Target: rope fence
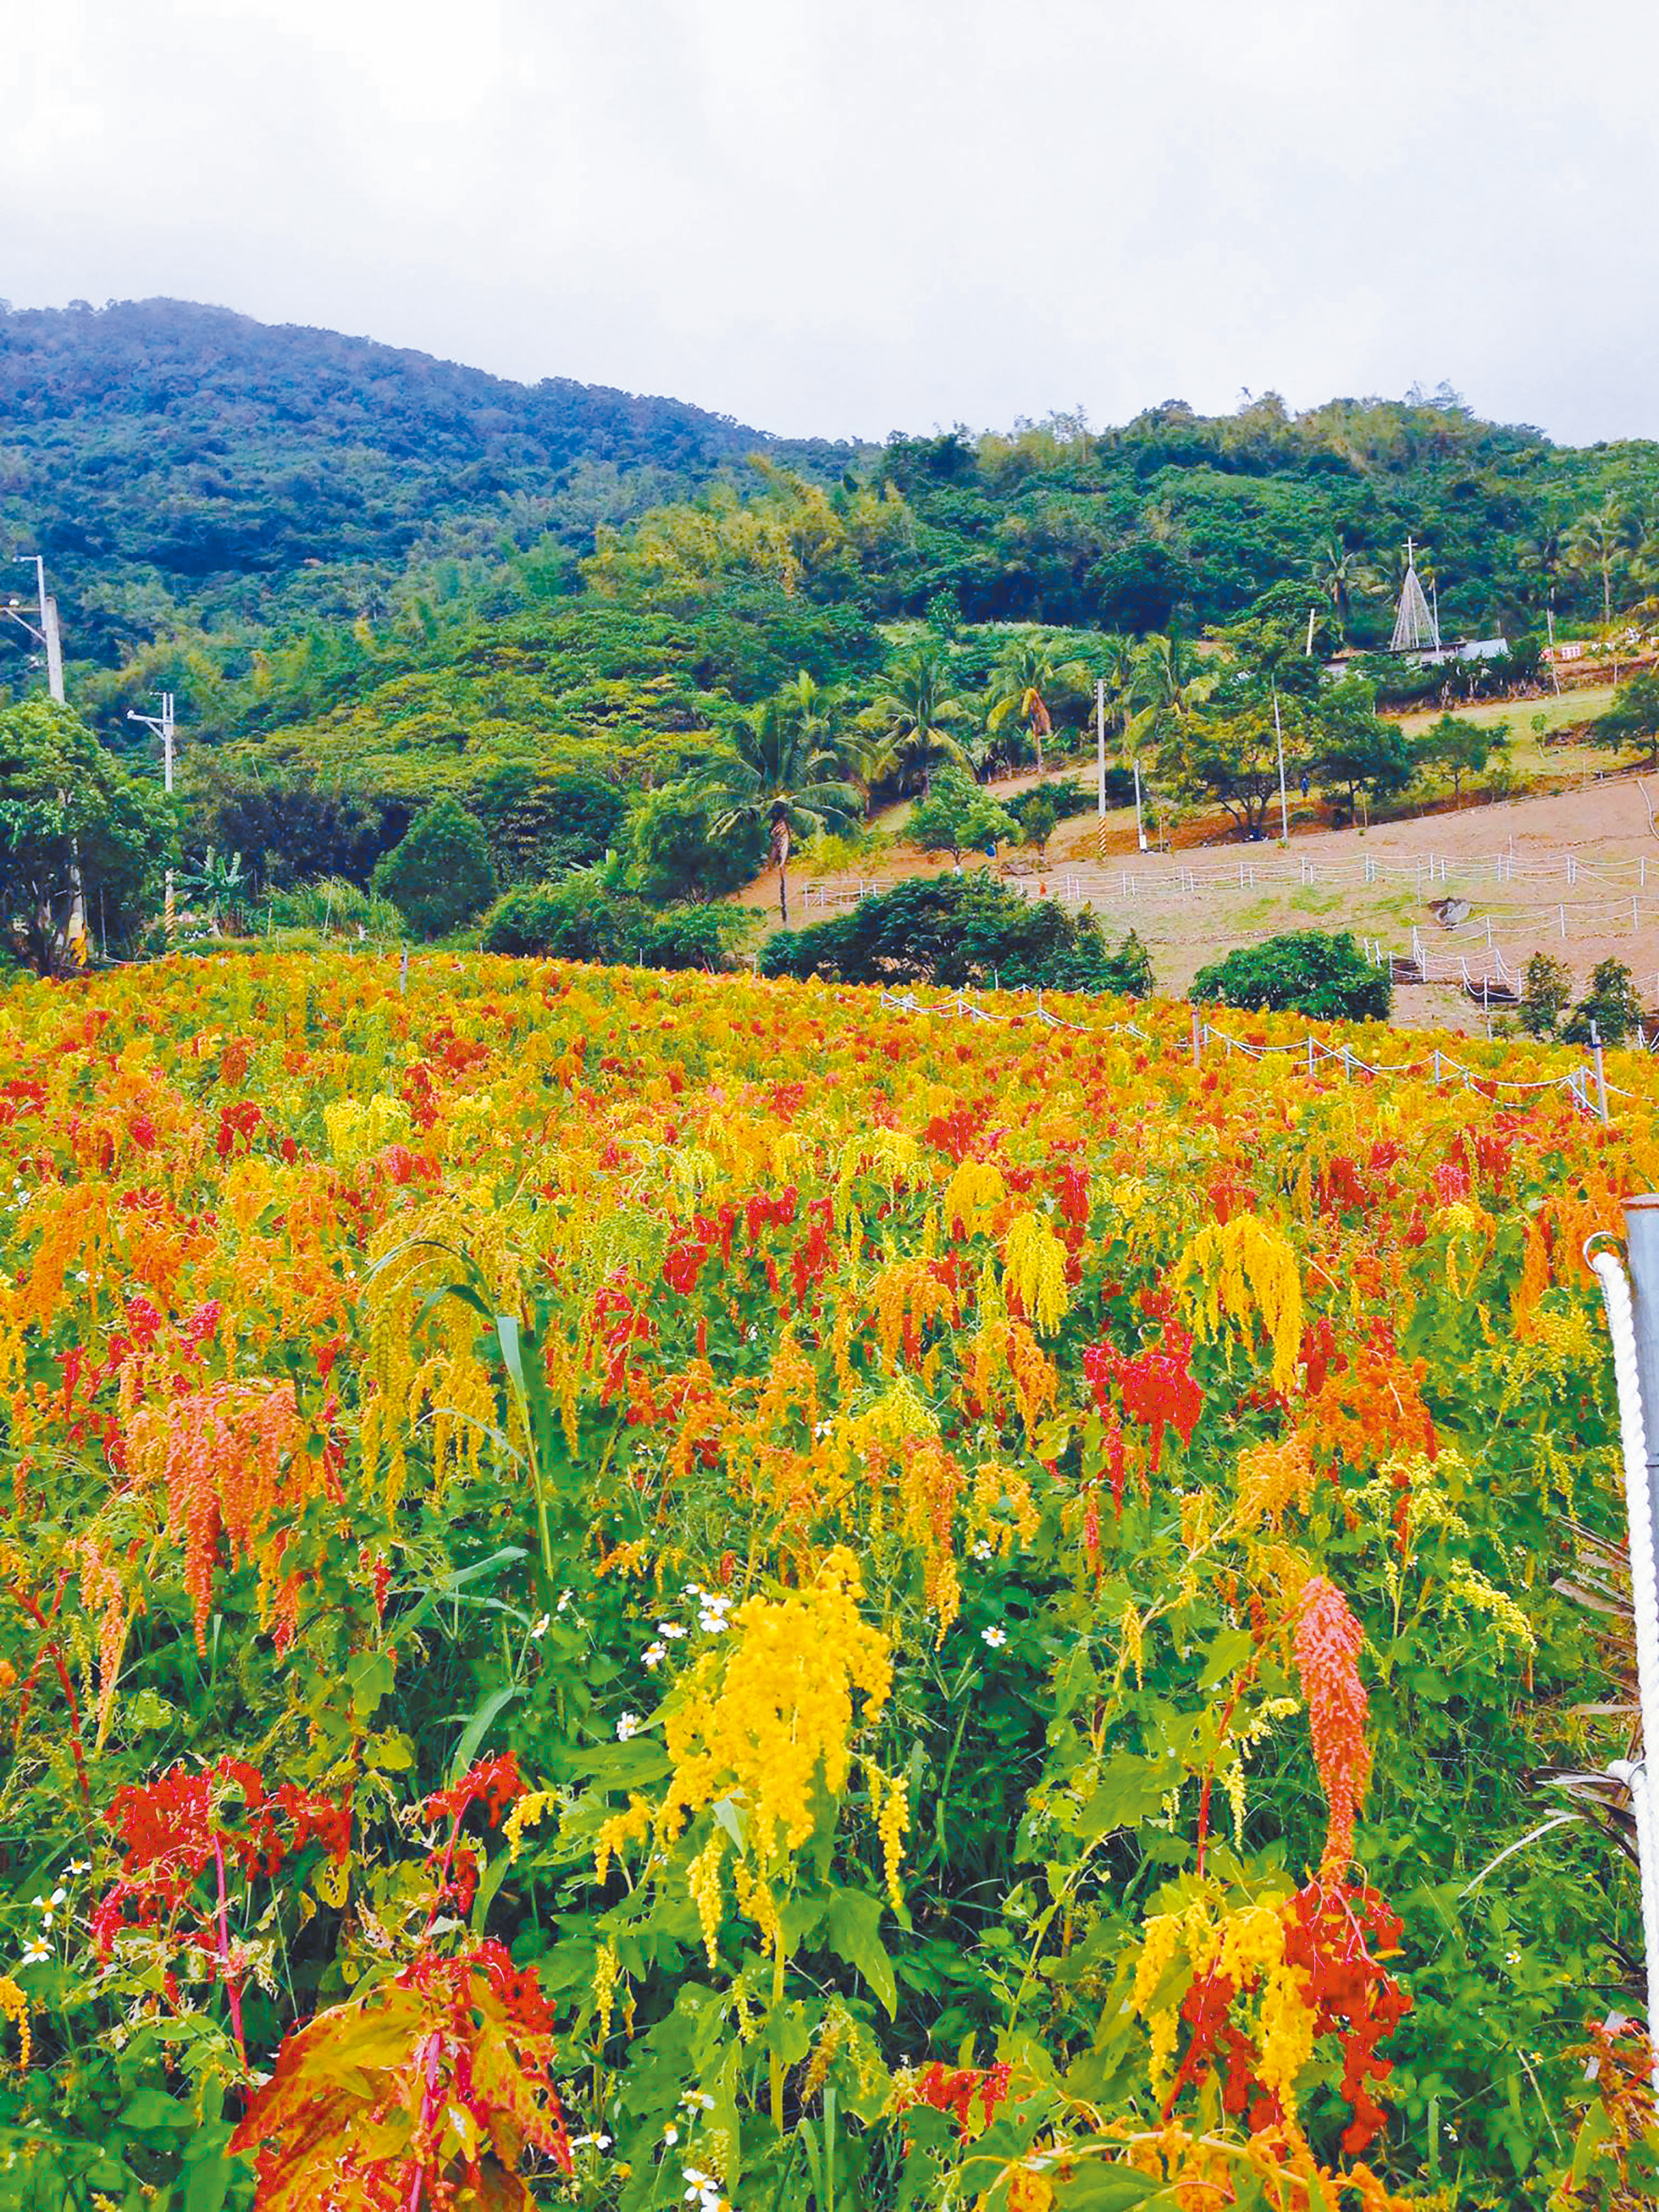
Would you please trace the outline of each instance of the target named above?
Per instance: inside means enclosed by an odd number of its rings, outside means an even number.
[[[900,994],[884,989],[879,1002],[884,1010],[1005,1026],[1031,1019],[1045,1029],[1093,1036],[1127,1036],[1150,1048],[1190,1059],[1194,1068],[1202,1066],[1207,1051],[1218,1047],[1229,1060],[1236,1054],[1255,1062],[1275,1057],[1289,1058],[1313,1080],[1328,1063],[1338,1063],[1346,1079],[1361,1076],[1375,1080],[1410,1080],[1493,1094],[1509,1092],[1535,1095],[1556,1091],[1567,1096],[1587,1117],[1605,1122],[1609,1117],[1608,1099],[1638,1095],[1607,1081],[1603,1048],[1596,1045],[1588,1063],[1555,1078],[1526,1079],[1498,1076],[1459,1060],[1441,1047],[1425,1060],[1371,1063],[1345,1046],[1333,1047],[1310,1032],[1303,1040],[1279,1045],[1256,1044],[1221,1030],[1198,1008],[1193,1010],[1190,1038],[1173,1043],[1133,1022],[1080,1024],[1057,1017],[1045,1006],[1043,992],[1037,991],[1036,1009],[1029,1014],[1001,1015],[977,1004],[960,989],[939,1002],[924,1001],[911,989]]]

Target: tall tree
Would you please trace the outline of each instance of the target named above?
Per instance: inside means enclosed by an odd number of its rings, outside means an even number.
[[[924,798],[930,793],[933,764],[941,758],[963,764],[963,750],[952,732],[968,714],[965,702],[951,690],[949,659],[934,641],[921,645],[896,661],[887,672],[885,687],[874,702],[873,714],[892,740],[897,758],[919,769]]]
[[[858,796],[841,775],[839,761],[829,744],[819,689],[803,675],[730,727],[704,772],[703,781],[721,803],[714,827],[720,831],[762,821],[769,832],[769,865],[777,869],[781,918],[787,924],[787,869],[795,837],[857,817]]]
[[[99,920],[102,933],[129,933],[143,923],[149,893],[173,851],[172,808],[156,787],[129,776],[71,709],[37,696],[0,711],[0,926],[16,951],[43,976],[76,964],[70,927],[78,875],[88,915]]]
[[[1176,788],[1192,798],[1218,802],[1231,817],[1244,838],[1261,838],[1268,811],[1277,799],[1279,788],[1278,739],[1269,705],[1252,699],[1227,712],[1211,710],[1194,714],[1184,725],[1168,724],[1160,757],[1160,768]],[[1286,745],[1299,769],[1301,755],[1296,748],[1297,731],[1293,724],[1285,727]]]
[[[1085,672],[1076,659],[1056,662],[1050,641],[1029,635],[1009,642],[992,671],[993,702],[988,717],[988,726],[994,730],[1016,714],[1025,720],[1033,739],[1038,775],[1044,773],[1043,741],[1052,732],[1052,702],[1061,691],[1076,693],[1086,681]]]
[[[1627,558],[1633,544],[1633,520],[1628,507],[1619,496],[1609,494],[1598,507],[1578,517],[1567,534],[1565,546],[1568,564],[1581,575],[1600,577],[1604,625],[1612,623],[1612,580],[1613,570]]]
[[[1350,609],[1353,592],[1371,588],[1373,572],[1364,552],[1349,545],[1340,532],[1324,539],[1316,550],[1312,563],[1312,580],[1316,589],[1330,600],[1338,638],[1346,644]]]

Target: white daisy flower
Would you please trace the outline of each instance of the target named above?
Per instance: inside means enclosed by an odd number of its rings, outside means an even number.
[[[997,1626],[981,1630],[981,1640],[988,1646],[994,1649],[1000,1649],[1006,1645],[1007,1638],[1006,1631]]]
[[[625,1742],[636,1735],[642,1724],[639,1716],[630,1711],[625,1711],[618,1717],[616,1725],[616,1732],[618,1741]]]

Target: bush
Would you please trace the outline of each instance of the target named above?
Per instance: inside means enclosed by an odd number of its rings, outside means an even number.
[[[617,843],[628,806],[627,793],[596,769],[585,765],[550,768],[529,758],[514,757],[497,762],[468,793],[471,809],[485,830],[491,861],[499,879],[505,882],[544,880],[569,869],[595,864]]]
[[[1640,1042],[1643,1007],[1629,967],[1612,957],[1597,964],[1592,972],[1589,991],[1575,1008],[1563,1035],[1565,1042],[1581,1046],[1593,1043],[1592,1025],[1602,1046],[1620,1046],[1633,1036]]]
[[[1318,1019],[1387,1019],[1392,1007],[1392,982],[1388,969],[1372,965],[1352,933],[1310,932],[1284,933],[1259,945],[1238,948],[1199,972],[1191,988],[1194,1000],[1215,1002],[1241,1011],[1294,1011]]]
[[[675,969],[724,968],[754,923],[744,908],[703,903],[656,908],[611,887],[596,875],[580,872],[556,883],[518,888],[498,900],[482,924],[484,948],[491,952]]]
[[[1025,811],[1034,805],[1042,803],[1050,807],[1055,823],[1095,810],[1097,798],[1092,780],[1087,786],[1067,778],[1044,781],[1001,802],[1024,827]],[[1134,789],[1133,770],[1115,763],[1108,767],[1106,781],[1108,805],[1123,805],[1133,803]]]
[[[1540,951],[1532,956],[1525,970],[1522,995],[1518,1007],[1521,1027],[1531,1038],[1540,1039],[1554,1036],[1558,1023],[1571,999],[1572,976],[1564,962]]]
[[[950,988],[1000,986],[1142,995],[1152,988],[1152,970],[1146,950],[1133,933],[1116,948],[1109,947],[1092,914],[1073,915],[1051,901],[1029,901],[983,872],[967,875],[913,879],[863,900],[849,912],[807,929],[776,933],[761,951],[761,974],[878,984],[923,981]]]
[[[989,848],[1018,835],[1015,817],[960,769],[945,768],[934,775],[931,794],[914,809],[903,833],[908,842],[922,852],[947,850],[958,856],[965,849]]]
[[[685,780],[666,785],[636,798],[626,831],[632,876],[642,896],[661,902],[718,896],[751,879],[764,864],[768,841],[766,827],[757,821],[717,830],[725,803],[708,789]]]
[[[401,937],[404,933],[404,915],[389,900],[365,891],[347,878],[334,877],[297,884],[287,890],[273,892],[269,901],[269,919],[276,928],[295,928],[327,933],[337,931],[355,934],[360,927],[373,938]]]
[[[453,797],[444,796],[428,807],[416,819],[401,842],[375,866],[372,880],[374,891],[394,904],[415,934],[426,939],[445,935],[478,914],[495,888],[483,829]]]

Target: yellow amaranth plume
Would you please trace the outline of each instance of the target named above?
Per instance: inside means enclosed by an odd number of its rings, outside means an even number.
[[[1040,1334],[1052,1334],[1058,1328],[1068,1305],[1065,1283],[1066,1249],[1044,1218],[1032,1213],[1019,1215],[1010,1224],[1004,1243],[1004,1289],[1016,1293],[1023,1310]]]
[[[1218,1333],[1224,1316],[1242,1335],[1258,1314],[1273,1344],[1272,1377],[1275,1389],[1286,1391],[1294,1382],[1302,1333],[1303,1301],[1296,1255],[1285,1237],[1252,1215],[1240,1215],[1225,1223],[1211,1223],[1189,1243],[1176,1270],[1176,1283],[1184,1292],[1188,1311],[1195,1332],[1210,1338]]]

